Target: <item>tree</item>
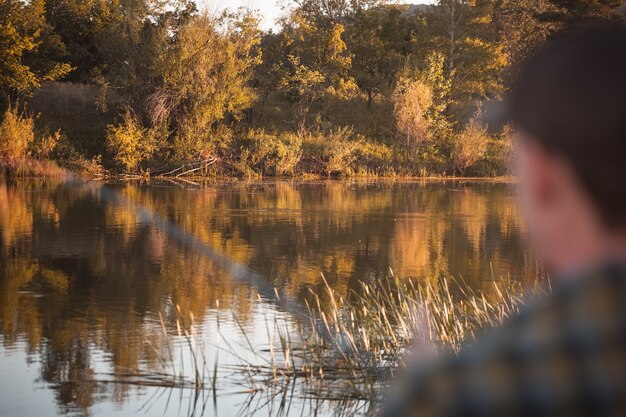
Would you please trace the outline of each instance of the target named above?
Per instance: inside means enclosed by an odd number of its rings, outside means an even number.
[[[154,2],[150,0],[120,0],[110,1],[88,0],[46,0],[48,5],[46,16],[67,47],[67,59],[76,69],[68,79],[71,81],[95,84],[101,88],[104,97],[107,89],[111,89],[129,105],[136,107],[144,100],[155,82],[153,71],[154,62],[166,44],[176,37],[181,26],[196,13],[195,3],[190,0],[166,0],[162,2]],[[102,102],[100,107],[105,108],[107,103]]]
[[[251,106],[256,97],[250,83],[255,67],[260,63],[260,56],[253,51],[260,41],[257,18],[249,14],[226,15],[216,20],[204,14],[189,19],[155,65],[155,70],[162,81],[150,97],[150,114],[153,125],[165,124],[173,132],[177,157],[184,159],[196,158],[207,152],[211,152],[211,136],[217,123],[224,121],[227,117],[236,120],[240,119],[244,110]]]
[[[322,29],[296,10],[288,21],[283,21],[283,42],[286,58],[283,62],[284,76],[280,84],[287,99],[296,105],[297,124],[300,131],[304,132],[307,117],[314,102],[328,97],[345,98],[352,92],[356,90],[356,85],[349,73],[351,66],[351,59],[347,46],[342,37],[344,33],[344,26],[334,22],[329,29]]]
[[[294,103],[296,119],[298,131],[302,136],[306,131],[306,123],[309,112],[312,105],[325,94],[325,76],[320,72],[301,64],[298,56],[289,56],[290,71],[283,78],[280,85],[288,101]]]
[[[54,34],[45,19],[44,14],[45,8],[42,0],[34,0],[30,2],[23,2],[19,0],[0,0],[0,89],[6,94],[17,94],[29,91],[40,86],[43,81],[58,79],[70,72],[71,68],[67,63],[60,62],[59,58],[63,55],[63,45]]]
[[[479,102],[486,99],[500,96],[505,88],[502,76],[503,70],[508,64],[508,57],[499,40],[493,20],[495,4],[492,0],[440,0],[424,12],[427,50],[441,52],[445,55],[446,78],[450,79],[452,114],[456,120],[467,120],[476,110]]]
[[[346,26],[350,18],[356,13],[381,4],[385,3],[385,0],[293,0],[299,12],[308,19],[315,22],[319,26],[331,26],[336,23]]]
[[[563,11],[548,0],[501,0],[494,9],[494,23],[499,41],[508,57],[509,65],[504,72],[504,78],[507,84],[514,78],[517,71],[524,59],[536,48],[553,32],[560,26],[559,22],[555,21],[554,17]]]
[[[426,57],[421,77],[426,84],[429,85],[432,91],[432,103],[427,112],[427,116],[430,121],[430,129],[432,137],[437,138],[440,148],[447,146],[451,140],[451,136],[454,125],[449,119],[447,113],[451,99],[451,83],[450,79],[446,78],[445,67],[445,56],[441,53],[437,52],[433,52]],[[439,149],[439,151],[445,151],[448,149]]]
[[[431,139],[430,131],[431,121],[428,115],[433,102],[432,97],[433,92],[430,86],[421,79],[406,74],[400,76],[397,81],[392,97],[397,128],[400,133],[404,135],[406,148],[415,155],[418,151],[421,145]]]
[[[253,82],[261,98],[261,103],[264,106],[270,94],[279,89],[282,81],[285,77],[283,63],[283,47],[281,34],[274,33],[271,31],[262,36],[259,48],[262,54],[261,62],[256,68],[255,74]]]
[[[574,20],[579,20],[591,17],[608,17],[615,16],[615,10],[624,5],[624,1],[620,0],[550,0],[551,3],[559,9],[562,12],[553,17],[561,21]]]
[[[351,73],[360,89],[367,95],[368,106],[370,106],[374,98],[393,85],[395,74],[401,67],[405,59],[409,32],[408,17],[405,12],[406,7],[396,6],[380,6],[359,11],[353,16],[346,32],[346,41],[348,49],[353,55],[351,69]]]

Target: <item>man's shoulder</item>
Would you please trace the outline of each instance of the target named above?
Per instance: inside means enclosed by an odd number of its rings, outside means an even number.
[[[561,413],[576,402],[589,400],[592,404],[605,404],[613,399],[615,391],[623,392],[626,375],[626,358],[624,346],[626,335],[626,268],[602,268],[559,285],[552,291],[532,299],[512,318],[454,357],[448,357],[410,372],[409,383],[412,388],[411,400],[404,404],[411,412],[390,414],[402,416],[459,415],[531,415],[552,410]],[[594,366],[594,375],[587,375],[589,366]]]
[[[519,313],[512,317],[500,327],[495,329],[460,355],[461,361],[487,360],[497,355],[504,356],[512,360],[529,360],[538,355],[545,355],[549,350],[570,351],[574,354],[577,349],[583,349],[592,342],[626,330],[621,324],[626,318],[626,268],[621,265],[609,265],[571,278],[559,283],[550,291],[531,298],[528,303],[520,308]]]

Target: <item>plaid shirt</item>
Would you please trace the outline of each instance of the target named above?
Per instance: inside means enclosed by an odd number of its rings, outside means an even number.
[[[564,280],[551,294],[535,301],[509,322],[456,357],[443,359],[417,372],[409,372],[395,396],[391,397],[383,415],[387,417],[432,416],[626,416],[626,265],[612,265],[573,279]]]

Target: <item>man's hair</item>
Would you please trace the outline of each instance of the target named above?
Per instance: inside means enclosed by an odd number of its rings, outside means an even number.
[[[560,156],[570,164],[579,180],[594,202],[606,225],[615,228],[626,228],[626,27],[622,21],[594,20],[561,31],[527,61],[512,91],[509,103],[510,117],[515,128],[526,133],[549,151]]]

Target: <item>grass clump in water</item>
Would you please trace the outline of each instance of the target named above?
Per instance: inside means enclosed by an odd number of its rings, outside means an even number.
[[[234,364],[218,363],[217,356],[208,360],[204,344],[196,333],[193,315],[185,315],[176,307],[176,334],[185,340],[185,354],[175,359],[172,347],[167,345],[159,353],[164,369],[172,369],[158,374],[163,380],[163,386],[194,389],[198,392],[212,391],[214,397],[224,381],[230,387],[239,386],[254,399],[261,394],[265,401],[294,399],[325,402],[332,401],[348,411],[375,409],[388,383],[398,371],[403,369],[416,350],[455,353],[488,329],[501,324],[506,318],[515,313],[523,302],[519,285],[495,285],[488,295],[476,292],[458,281],[439,280],[431,283],[417,282],[390,277],[363,284],[359,288],[341,296],[324,279],[325,289],[320,293],[309,292],[307,317],[296,320],[291,315],[279,313],[272,318],[266,318],[267,344],[255,346],[244,326],[233,316],[235,326],[245,342],[234,347],[221,333],[218,320],[218,338],[223,344],[216,349],[239,361]],[[169,334],[161,316],[163,333],[169,344]],[[190,358],[184,363],[183,356]]]
[[[278,334],[278,343],[271,342],[267,349],[271,358],[270,362],[244,363],[240,369],[253,370],[256,378],[254,384],[267,387],[286,386],[299,380],[307,394],[328,399],[343,399],[347,397],[374,403],[378,401],[388,382],[397,372],[405,367],[408,359],[416,349],[428,349],[432,352],[457,352],[466,344],[488,329],[500,324],[518,309],[522,302],[520,286],[505,287],[494,284],[492,300],[457,282],[452,286],[444,279],[434,283],[416,283],[391,277],[370,283],[362,283],[360,288],[344,296],[332,289],[324,279],[325,291],[321,294],[312,293],[308,305],[309,315],[308,322],[295,324],[286,321],[272,323]]]

